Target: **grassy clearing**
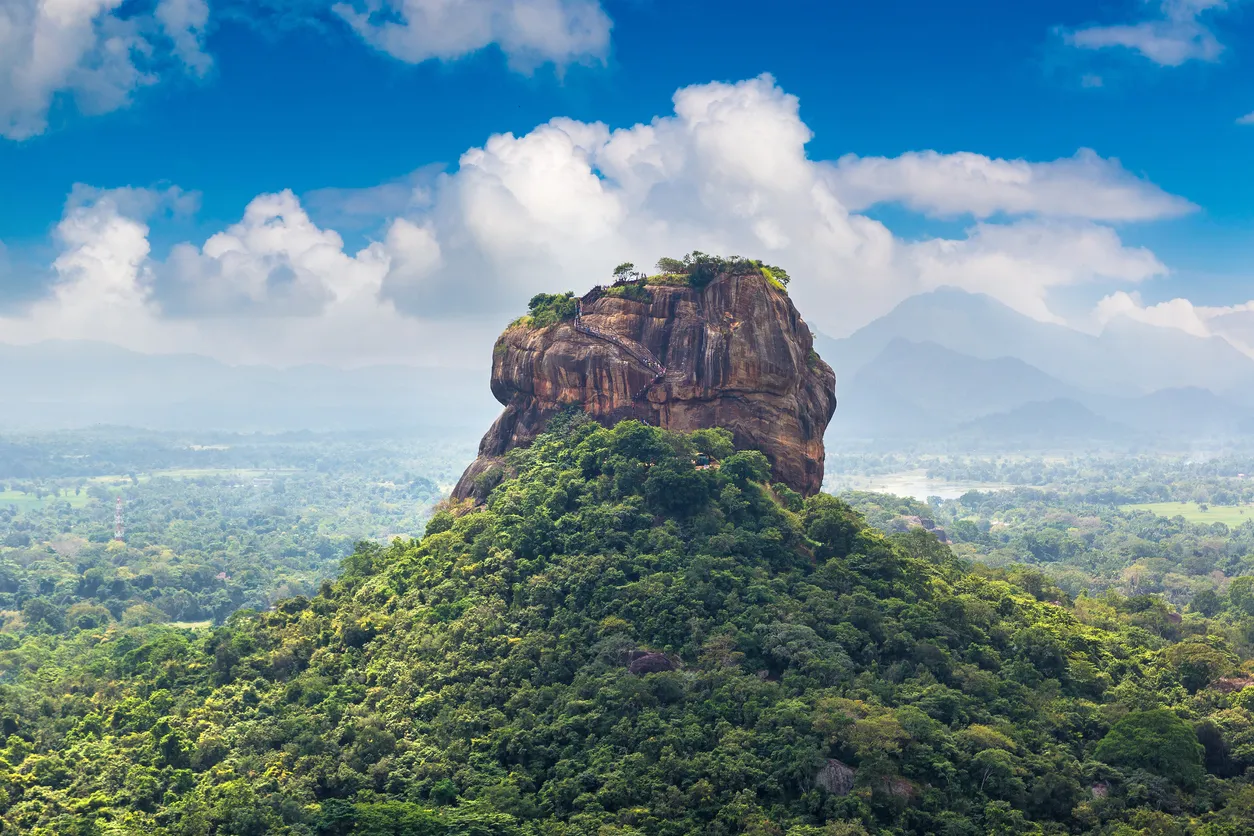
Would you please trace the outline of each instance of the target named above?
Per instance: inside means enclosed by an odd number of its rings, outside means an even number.
[[[161,470],[135,476],[138,482],[145,483],[154,478],[188,479],[222,477],[244,480],[254,480],[301,473],[299,468],[256,469],[223,468],[200,468],[196,469],[175,469]],[[20,511],[40,509],[57,502],[68,502],[73,508],[81,508],[93,501],[85,490],[77,493],[71,488],[62,490],[56,494],[47,494],[41,497],[36,494],[19,490],[0,490],[0,508],[15,507]],[[132,477],[121,475],[88,477],[84,482],[115,491],[120,488],[124,490],[132,484]]]
[[[174,469],[154,471],[150,474],[151,478],[161,477],[174,478],[232,477],[246,479],[286,475],[301,472],[297,469],[228,469],[200,468],[198,469]]]
[[[41,508],[51,503],[67,501],[72,507],[79,508],[86,506],[92,499],[84,492],[76,495],[73,490],[65,491],[57,495],[47,495],[40,497],[33,493],[13,490],[0,490],[0,507],[16,506],[20,511],[35,508]]]
[[[1162,503],[1148,503],[1123,506],[1123,510],[1144,510],[1166,517],[1182,516],[1191,523],[1210,523],[1221,522],[1231,526],[1238,526],[1250,519],[1254,519],[1254,506],[1220,506],[1210,505],[1205,511],[1195,502],[1164,502]]]

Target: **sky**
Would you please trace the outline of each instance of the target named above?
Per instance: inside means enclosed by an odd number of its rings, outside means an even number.
[[[0,341],[99,340],[150,353],[203,353],[231,363],[485,365],[495,336],[536,291],[587,290],[624,260],[643,265],[694,250],[759,258],[790,270],[792,295],[812,328],[844,336],[913,295],[947,285],[991,295],[1030,317],[1094,332],[1119,316],[1226,340],[1254,355],[1254,4],[1246,0],[1116,0],[935,3],[930,1],[554,0],[0,0]]]

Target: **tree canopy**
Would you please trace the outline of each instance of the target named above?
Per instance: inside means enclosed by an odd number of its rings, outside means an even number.
[[[1133,770],[1142,769],[1185,785],[1194,785],[1201,779],[1203,772],[1203,749],[1193,728],[1170,710],[1155,709],[1146,711],[1133,711],[1117,722],[1099,743],[1094,754],[1099,761]]]
[[[11,833],[294,834],[518,834],[522,836],[769,834],[1197,833],[1240,834],[1254,802],[1243,774],[1254,766],[1254,690],[1195,688],[1209,654],[1172,654],[1173,643],[1114,615],[1100,622],[1011,581],[968,570],[928,533],[882,534],[842,500],[824,494],[807,499],[771,484],[761,453],[735,450],[725,430],[678,435],[629,421],[609,429],[568,416],[528,448],[510,452],[510,473],[481,508],[439,510],[421,538],[357,546],[339,579],[264,612],[238,612],[215,630],[195,632],[156,625],[85,627],[59,636],[1,637],[0,822]]]

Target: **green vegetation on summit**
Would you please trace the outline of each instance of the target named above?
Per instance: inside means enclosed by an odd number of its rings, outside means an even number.
[[[702,288],[719,276],[762,275],[777,289],[783,291],[791,278],[783,268],[763,264],[762,260],[748,259],[740,256],[722,257],[695,251],[681,259],[663,258],[656,265],[658,273],[649,275],[636,271],[634,263],[627,262],[619,265],[613,272],[615,284],[602,289],[605,295],[645,302],[652,301],[646,286],[674,286]],[[528,313],[512,324],[530,328],[541,329],[566,321],[575,320],[579,303],[571,290],[560,294],[540,293],[532,297],[528,305]]]
[[[683,284],[696,288],[703,287],[720,275],[763,275],[778,289],[783,290],[790,281],[788,273],[782,268],[765,264],[760,260],[738,256],[722,257],[694,251],[681,259],[661,258],[657,264],[658,274],[651,276],[635,275],[647,284]],[[616,275],[633,271],[635,265],[625,264],[618,268]]]
[[[1175,642],[1137,625],[1124,611],[1073,608],[1047,583],[1028,588],[964,568],[931,534],[917,530],[886,537],[832,495],[801,496],[769,481],[768,461],[757,451],[736,451],[724,430],[674,434],[630,420],[610,428],[567,416],[529,446],[508,452],[511,475],[472,512],[439,511],[421,539],[360,547],[316,597],[282,601],[272,613],[238,613],[223,627],[201,635],[164,627],[85,629],[59,637],[4,638],[0,766],[0,832],[38,834],[523,834],[527,836],[931,834],[935,833],[1248,834],[1254,810],[1254,692],[1235,652],[1203,616],[1188,615]]]

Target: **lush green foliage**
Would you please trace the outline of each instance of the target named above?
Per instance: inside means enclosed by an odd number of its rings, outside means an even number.
[[[160,434],[135,434],[122,443],[92,433],[29,438],[7,445],[22,454],[0,461],[0,480],[22,503],[0,501],[0,624],[6,630],[45,632],[98,628],[112,622],[128,623],[222,621],[240,607],[264,609],[279,598],[313,594],[360,539],[386,539],[421,526],[441,493],[435,479],[452,481],[447,459],[455,461],[468,449],[401,438],[375,439],[335,436],[311,438],[215,437],[216,444],[176,445]],[[113,542],[114,500],[125,497],[125,542]],[[94,475],[107,464],[128,475]],[[79,463],[78,476],[65,473],[66,458]],[[145,473],[151,463],[165,468]]]
[[[1160,595],[1180,606],[1190,606],[1211,617],[1227,609],[1233,640],[1254,652],[1254,619],[1248,619],[1241,604],[1246,577],[1254,573],[1254,519],[1233,528],[1221,522],[1193,523],[1180,516],[1166,518],[1144,510],[1093,502],[1088,491],[1019,488],[1014,490],[970,492],[956,499],[925,503],[879,494],[852,491],[843,495],[877,527],[890,532],[926,521],[943,527],[958,554],[991,566],[1030,566],[1048,575],[1051,580],[1072,596],[1114,590],[1126,596]]]
[[[1,655],[0,822],[12,833],[295,834],[788,834],[1190,833],[1247,834],[1254,794],[1243,774],[1254,767],[1254,690],[1210,680],[1241,663],[1204,617],[1187,615],[1177,644],[1135,624],[1131,611],[1092,600],[1074,607],[990,573],[965,571],[933,536],[917,529],[888,537],[868,527],[848,504],[825,494],[805,500],[767,484],[768,465],[757,452],[735,452],[721,430],[678,436],[629,421],[609,430],[571,420],[510,457],[513,473],[477,512],[435,514],[422,540],[360,546],[345,562],[342,579],[266,613],[241,613],[208,635],[151,626],[10,639]],[[1186,732],[1203,745],[1203,773],[1163,777],[1176,763],[1194,764]],[[1140,746],[1163,746],[1158,764],[1136,761]],[[718,468],[697,469],[700,455],[717,460]]]
[[[961,451],[946,453],[895,450],[883,453],[828,445],[829,488],[834,491],[865,487],[866,478],[899,475],[925,476],[930,482],[978,484],[987,488],[1034,487],[1070,501],[1115,506],[1167,502],[1195,502],[1218,506],[1238,506],[1254,502],[1254,450],[1239,446],[1201,456],[1169,450],[1153,454],[1086,454],[1073,451],[1054,451],[1047,455],[1010,455]]]
[[[643,283],[633,283],[614,285],[605,288],[604,294],[608,296],[627,299],[645,304],[652,303],[653,295]]]
[[[1196,785],[1203,777],[1203,748],[1194,729],[1174,713],[1163,708],[1146,711],[1135,711],[1120,719],[1100,742],[1094,753],[1095,759],[1130,770],[1143,769],[1186,786]]]
[[[783,268],[767,265],[760,260],[748,259],[740,256],[722,257],[695,251],[680,259],[662,258],[657,263],[658,275],[646,277],[646,282],[654,284],[684,284],[698,288],[703,287],[720,275],[762,275],[780,290],[784,290],[791,279]]]
[[[646,303],[652,301],[652,296],[647,289],[647,284],[702,287],[721,275],[762,275],[782,292],[791,278],[783,268],[766,265],[760,260],[747,259],[739,256],[721,257],[694,251],[681,259],[662,258],[658,263],[659,275],[648,276],[636,271],[634,263],[626,262],[618,265],[612,273],[617,284],[602,289],[604,294]],[[529,301],[529,313],[515,321],[513,325],[539,329],[575,319],[579,302],[572,291],[561,294],[539,293]]]
[[[579,302],[571,291],[561,294],[541,293],[533,296],[529,302],[529,313],[517,323],[538,329],[548,327],[564,321],[574,320],[578,312]]]

